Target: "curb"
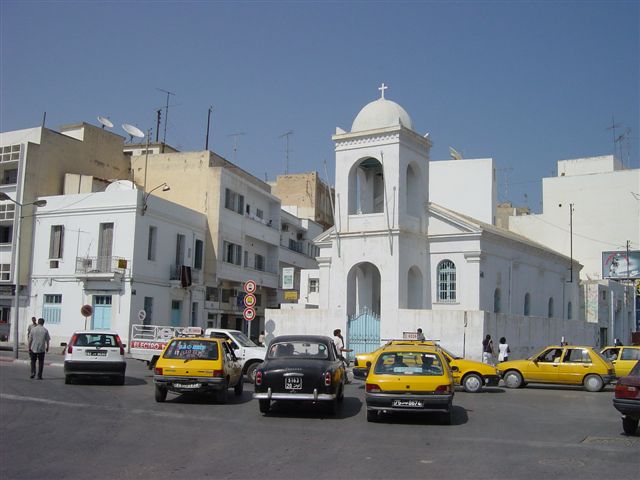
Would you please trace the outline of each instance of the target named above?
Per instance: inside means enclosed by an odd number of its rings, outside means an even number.
[[[4,357],[0,357],[0,362],[11,363],[16,363],[21,364],[30,365],[30,360],[18,359],[8,358]],[[46,362],[45,361],[44,366],[59,367],[64,367],[64,363],[54,362]]]

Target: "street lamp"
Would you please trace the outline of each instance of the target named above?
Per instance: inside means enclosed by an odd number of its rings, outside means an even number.
[[[152,192],[162,187],[162,191],[165,192],[170,190],[170,186],[165,182],[150,190],[149,192],[144,195],[142,209],[141,215],[144,215],[146,211],[148,199]]]
[[[37,207],[43,207],[47,204],[46,200],[37,200],[33,202],[23,203],[18,202],[13,199],[5,192],[0,192],[0,200],[6,200],[10,201],[16,205],[15,218],[19,220],[13,224],[17,227],[15,230],[15,266],[14,270],[15,274],[15,291],[13,301],[14,305],[12,319],[13,344],[14,358],[18,359],[19,337],[19,331],[18,327],[19,317],[20,268],[20,252],[19,248],[20,242],[21,218],[21,208],[25,206],[33,205]]]

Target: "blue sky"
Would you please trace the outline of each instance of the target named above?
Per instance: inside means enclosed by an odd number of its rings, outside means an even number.
[[[640,2],[634,1],[352,2],[37,2],[0,0],[0,131],[38,126],[45,110],[49,128],[84,120],[96,124],[96,115],[106,115],[116,124],[133,123],[143,130],[155,127],[155,110],[165,105],[166,97],[158,88],[177,93],[170,101],[167,142],[183,150],[203,150],[208,106],[214,105],[209,149],[233,160],[234,133],[240,132],[236,163],[259,177],[273,179],[285,170],[285,142],[279,136],[291,129],[289,172],[318,170],[324,178],[323,159],[327,163],[332,184],[334,157],[332,138],[336,126],[348,130],[361,107],[378,97],[381,81],[390,86],[385,95],[408,110],[416,132],[432,134],[432,160],[448,159],[451,145],[469,158],[494,157],[498,169],[499,199],[541,210],[541,178],[555,175],[556,160],[613,153],[612,115],[619,126],[618,135],[631,128],[630,141],[621,143],[623,160],[639,168],[640,86]]]

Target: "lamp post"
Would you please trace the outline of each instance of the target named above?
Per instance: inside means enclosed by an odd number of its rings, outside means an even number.
[[[18,359],[19,337],[19,330],[18,326],[19,318],[19,305],[20,283],[20,251],[19,247],[20,243],[21,217],[21,211],[22,207],[32,205],[39,207],[47,206],[46,200],[37,200],[33,202],[23,203],[18,202],[13,199],[5,192],[0,192],[0,200],[6,200],[10,201],[16,205],[15,217],[18,221],[13,223],[16,225],[15,234],[15,266],[14,270],[15,276],[15,291],[13,301],[14,305],[13,310],[11,330],[13,334],[13,344],[14,358]]]
[[[144,215],[146,211],[147,207],[147,203],[148,199],[152,192],[162,187],[162,191],[165,192],[170,190],[170,186],[165,182],[150,190],[149,192],[144,195],[141,215]]]

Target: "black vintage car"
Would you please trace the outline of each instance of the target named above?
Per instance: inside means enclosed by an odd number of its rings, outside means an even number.
[[[253,398],[259,401],[260,412],[267,414],[271,407],[271,401],[302,401],[328,404],[332,413],[337,411],[339,404],[343,399],[346,377],[344,364],[339,357],[334,343],[331,338],[324,336],[298,335],[288,335],[275,337],[270,343],[265,361],[257,368],[255,379],[255,391]]]

